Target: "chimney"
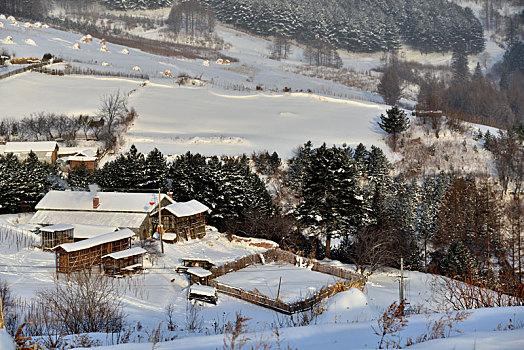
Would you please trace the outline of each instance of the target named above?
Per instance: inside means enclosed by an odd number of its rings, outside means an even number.
[[[173,199],[173,193],[170,189],[167,193],[168,196],[172,199]]]
[[[100,200],[98,196],[94,196],[93,199],[93,209],[97,209],[98,208],[100,204]]]

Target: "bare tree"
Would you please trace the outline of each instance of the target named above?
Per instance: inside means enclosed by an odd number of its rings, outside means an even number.
[[[402,92],[401,81],[396,69],[394,66],[390,66],[385,69],[378,86],[378,92],[383,98],[386,104],[394,106],[399,100]]]
[[[127,100],[126,96],[118,90],[118,91],[111,94],[102,96],[101,99],[101,105],[98,114],[99,117],[104,120],[105,131],[110,135],[114,135],[116,130],[126,119],[128,115]]]
[[[125,316],[123,312],[119,293],[112,281],[105,277],[97,274],[90,275],[85,270],[70,275],[70,281],[56,281],[54,287],[37,292],[37,298],[40,305],[46,305],[45,312],[49,320],[49,326],[58,331],[64,331],[70,334],[113,331],[120,331],[123,326]]]

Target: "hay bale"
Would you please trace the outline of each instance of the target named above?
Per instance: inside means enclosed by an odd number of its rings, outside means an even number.
[[[4,39],[3,43],[4,41],[4,44],[14,44],[14,42],[12,36],[8,36]]]
[[[36,42],[33,40],[29,38],[25,40],[25,43],[32,46],[37,46]]]
[[[138,66],[134,66],[132,69],[135,71],[141,71],[141,68]]]
[[[11,16],[10,15],[7,19],[7,20],[12,21],[16,21],[15,17]]]
[[[105,52],[109,52],[109,50],[107,46],[106,45],[102,45],[100,49],[100,51]]]
[[[10,22],[10,25],[17,27],[19,27],[19,26],[18,22],[14,21]]]
[[[0,28],[4,28],[4,26],[3,22],[0,22]]]
[[[75,43],[72,47],[73,49],[80,50],[81,48],[80,44],[79,43]]]
[[[24,27],[29,28],[33,28],[33,25],[31,23],[27,22],[25,24],[24,22]]]
[[[49,25],[45,24],[41,26],[43,27],[41,28],[48,29],[50,28]]]
[[[0,14],[0,19],[5,20],[6,20],[6,16],[4,14]]]
[[[99,44],[104,45],[106,44],[106,40],[105,39],[101,39],[99,42]]]
[[[89,41],[93,41],[93,37],[89,34],[87,34],[86,37]]]
[[[130,53],[130,51],[126,48],[123,49],[119,52],[122,54],[124,54],[129,55]]]
[[[42,24],[40,22],[36,22],[34,25],[34,27],[38,28],[42,28]]]
[[[225,59],[227,60],[224,61],[224,65],[230,65],[231,64],[230,60]]]
[[[110,64],[106,62],[102,62],[101,65],[106,67],[110,66]]]
[[[205,66],[209,67],[210,65],[210,61],[208,60],[204,60],[202,64],[204,66]]]
[[[216,63],[222,65],[224,63],[223,59],[218,59],[217,58]]]

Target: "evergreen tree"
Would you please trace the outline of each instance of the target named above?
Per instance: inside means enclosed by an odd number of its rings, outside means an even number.
[[[83,161],[80,166],[75,168],[71,170],[67,177],[67,181],[70,187],[74,190],[88,190],[88,185],[95,183],[95,176],[93,172],[88,169]]]
[[[401,96],[402,90],[401,85],[401,81],[396,69],[394,66],[390,66],[385,69],[378,86],[378,92],[383,98],[385,103],[389,105],[395,105],[399,100]]]
[[[363,215],[362,210],[363,199],[361,195],[361,190],[359,185],[358,174],[355,163],[347,149],[334,147],[328,148],[325,144],[313,151],[312,161],[304,169],[304,177],[301,189],[301,201],[297,209],[297,216],[301,223],[308,227],[312,234],[325,238],[326,246],[326,257],[330,258],[331,244],[331,238],[344,237],[353,232],[361,225]]]
[[[453,52],[451,60],[451,66],[453,73],[453,80],[457,83],[465,83],[469,81],[470,75],[468,64],[468,59],[467,54],[463,47],[459,46]]]
[[[354,159],[361,178],[365,178],[367,176],[367,172],[368,162],[369,153],[366,148],[362,143],[359,143],[355,149],[353,156]]]
[[[166,160],[161,152],[155,147],[147,156],[145,160],[144,167],[144,182],[141,188],[154,189],[164,189],[166,186],[167,164]]]
[[[382,121],[378,123],[381,129],[392,135],[394,147],[394,151],[396,151],[397,140],[399,134],[407,130],[410,126],[410,121],[408,117],[404,111],[400,109],[396,106],[395,106],[390,109],[386,111],[386,117],[382,113],[380,117]]]

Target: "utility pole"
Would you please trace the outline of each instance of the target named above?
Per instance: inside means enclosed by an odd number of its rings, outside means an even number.
[[[401,268],[400,272],[399,289],[399,300],[401,305],[404,301],[404,272],[403,259],[401,256],[401,262],[400,260]]]
[[[277,300],[279,300],[279,296],[280,292],[281,284],[282,277],[280,277],[278,288],[276,299]]]
[[[158,227],[158,231],[160,239],[161,246],[161,250],[162,254],[164,254],[163,235],[163,228],[161,214],[162,207],[161,202],[161,191],[159,188],[159,197],[158,214],[159,212],[158,218],[159,222]]]

